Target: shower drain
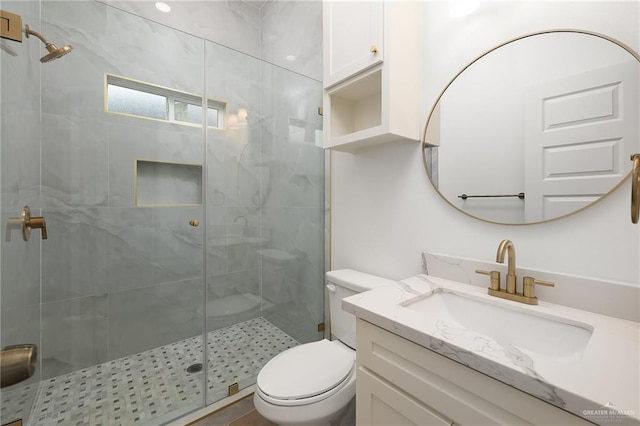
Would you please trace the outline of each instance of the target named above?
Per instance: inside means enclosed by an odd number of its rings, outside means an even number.
[[[186,371],[189,373],[197,373],[202,371],[203,367],[204,366],[200,363],[195,363],[197,364],[193,364],[186,368]]]

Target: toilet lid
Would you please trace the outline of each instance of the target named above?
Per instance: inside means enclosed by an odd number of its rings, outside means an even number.
[[[353,368],[355,357],[355,352],[325,339],[320,341],[300,345],[281,353],[268,362],[262,369],[257,378],[257,384],[261,391],[271,397],[279,399],[296,399],[307,398],[324,393],[340,384],[350,373]]]

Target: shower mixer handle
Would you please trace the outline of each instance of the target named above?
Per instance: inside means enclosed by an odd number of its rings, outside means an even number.
[[[15,218],[9,218],[8,217],[6,226],[5,239],[7,242],[11,241],[11,235],[13,230],[18,230],[22,228],[22,220],[21,218],[17,218],[13,217]]]
[[[44,240],[48,238],[47,227],[44,217],[32,217],[29,206],[24,206],[20,218],[9,218],[7,222],[6,233],[6,241],[11,241],[11,233],[13,229],[21,229],[22,233],[22,237],[25,242],[29,240],[32,229],[41,229],[41,238]]]
[[[29,226],[33,229],[40,229],[41,231],[41,239],[46,240],[44,239],[48,239],[47,230],[47,226],[44,217],[31,217],[28,227]]]

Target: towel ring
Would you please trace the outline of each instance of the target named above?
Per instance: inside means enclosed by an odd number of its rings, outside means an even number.
[[[631,161],[633,161],[632,175],[631,202],[631,217],[632,223],[637,224],[639,219],[640,211],[640,153],[636,153],[631,155]]]

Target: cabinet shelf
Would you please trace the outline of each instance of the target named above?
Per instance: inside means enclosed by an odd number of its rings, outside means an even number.
[[[382,122],[382,96],[381,92],[382,70],[377,70],[351,83],[333,90],[328,93],[329,110],[331,114],[330,131],[332,138],[337,138],[381,126]]]

